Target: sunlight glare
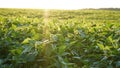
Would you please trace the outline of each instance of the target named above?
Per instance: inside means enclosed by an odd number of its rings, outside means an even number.
[[[0,0],[0,8],[34,8],[49,9],[74,9],[89,8],[106,8],[111,7],[109,8],[113,7],[116,8],[120,8],[120,0]]]

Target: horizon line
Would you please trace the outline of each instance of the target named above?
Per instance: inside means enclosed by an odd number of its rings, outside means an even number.
[[[48,10],[76,10],[89,9],[120,9],[120,8],[116,7],[109,7],[105,8],[107,7],[103,8],[104,7],[98,8],[83,8],[71,9],[65,8],[67,9],[63,8],[65,9],[59,8],[32,8],[28,7],[30,8],[24,7],[25,8],[21,7],[22,8],[18,7],[20,8],[14,7],[0,7],[0,9],[35,9]]]

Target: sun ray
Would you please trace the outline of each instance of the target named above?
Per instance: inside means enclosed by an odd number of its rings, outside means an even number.
[[[48,21],[49,15],[49,11],[50,10],[46,9],[44,11],[44,21],[43,19],[44,24],[43,29],[43,34],[45,35],[44,38],[45,36],[45,40],[49,33]]]

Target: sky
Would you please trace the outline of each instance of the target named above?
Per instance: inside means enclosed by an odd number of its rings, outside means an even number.
[[[91,8],[120,8],[120,0],[0,0],[0,8],[35,8],[39,9],[37,8],[44,9],[76,9]]]

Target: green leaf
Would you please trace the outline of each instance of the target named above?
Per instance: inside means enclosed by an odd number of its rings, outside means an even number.
[[[107,38],[113,45],[114,40],[112,39],[112,35]]]
[[[51,35],[52,40],[55,42],[59,41],[58,40],[58,39],[57,35]]]
[[[82,57],[74,56],[73,58],[80,60],[81,58]]]
[[[15,29],[17,28],[17,26],[13,24],[12,23],[12,28]]]
[[[105,50],[110,50],[110,46],[105,46]]]
[[[59,48],[59,52],[60,54],[64,53],[65,49],[66,49],[66,45],[61,45]]]
[[[78,31],[82,38],[85,38],[86,35],[85,34],[82,30],[78,30]]]
[[[12,49],[11,52],[11,54],[15,55],[16,54],[21,54],[22,50],[20,49]]]
[[[26,46],[22,53],[26,53],[31,51],[33,47],[34,46]]]
[[[32,40],[30,38],[26,38],[22,43],[22,44],[26,44],[30,42],[28,41]]]
[[[103,61],[104,61],[108,59],[108,58],[109,57],[105,56],[100,60]]]
[[[75,63],[66,63],[62,57],[60,56],[58,56],[59,61],[64,65],[73,65]]]
[[[104,50],[104,45],[102,44],[97,43],[97,44],[101,50]]]

